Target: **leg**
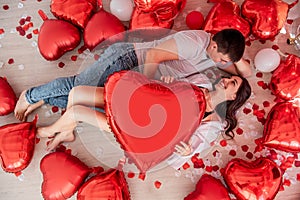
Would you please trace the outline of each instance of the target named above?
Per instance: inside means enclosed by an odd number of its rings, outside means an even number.
[[[76,126],[78,122],[84,122],[89,124],[100,128],[106,131],[111,131],[107,123],[106,117],[104,113],[99,112],[85,106],[80,105],[76,105],[71,107],[53,124],[49,126],[45,127],[38,128],[37,133],[40,137],[54,137],[52,141],[48,146],[48,151],[53,149],[62,142],[66,141],[70,141],[74,140],[75,136],[74,137],[73,131]]]
[[[68,101],[67,109],[68,109],[75,105],[81,105],[93,107],[98,107],[103,108],[104,106],[104,99],[103,95],[104,89],[103,87],[85,86],[76,86],[71,90],[69,94]]]

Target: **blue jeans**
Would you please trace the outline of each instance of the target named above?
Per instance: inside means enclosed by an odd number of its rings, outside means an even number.
[[[68,77],[64,77],[58,78],[46,84],[31,88],[27,90],[25,96],[28,103],[32,104],[37,102],[43,99],[45,103],[62,108],[66,108],[68,101],[68,95],[70,91],[73,87],[81,85],[96,86],[103,86],[106,81],[107,77],[115,72],[123,70],[129,70],[134,68],[138,66],[138,61],[135,52],[133,44],[129,43],[115,43],[107,48],[96,62],[80,73],[80,74]]]

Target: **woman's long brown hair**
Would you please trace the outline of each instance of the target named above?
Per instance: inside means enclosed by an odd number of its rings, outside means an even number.
[[[220,117],[227,122],[225,133],[228,136],[232,139],[234,138],[234,134],[233,130],[237,125],[236,111],[247,101],[251,94],[251,88],[249,82],[244,78],[240,76],[239,76],[242,80],[242,82],[236,94],[236,96],[235,100],[231,100],[225,101],[221,103],[216,106],[215,110]]]

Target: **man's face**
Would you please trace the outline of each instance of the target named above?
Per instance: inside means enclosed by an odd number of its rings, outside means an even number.
[[[207,53],[208,55],[214,62],[219,63],[226,64],[226,63],[231,61],[231,60],[227,54],[224,54],[220,52],[218,52],[218,47],[216,43],[217,42],[211,41],[210,44],[207,49]]]

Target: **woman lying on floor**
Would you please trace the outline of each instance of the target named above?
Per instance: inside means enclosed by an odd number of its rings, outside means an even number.
[[[223,132],[230,137],[234,137],[232,130],[237,126],[237,120],[235,114],[238,109],[247,101],[251,94],[251,88],[248,82],[245,78],[234,75],[230,77],[223,77],[215,83],[213,85],[214,90],[210,91],[206,88],[201,87],[206,100],[206,114],[201,123],[187,144],[182,142],[175,147],[175,154],[170,157],[169,162],[174,168],[177,168],[184,164],[188,158],[196,153],[199,153],[209,147],[212,141],[213,141]],[[79,122],[83,122],[98,127],[103,130],[111,132],[105,113],[96,110],[91,107],[104,108],[104,87],[86,86],[76,86],[70,92],[68,98],[68,103],[66,111],[56,122],[51,125],[44,127],[38,127],[38,137],[53,137],[47,148],[50,151],[56,148],[60,143],[68,141],[73,141],[75,138],[73,131]],[[162,77],[162,81],[169,83],[173,81],[173,78],[169,77]]]

